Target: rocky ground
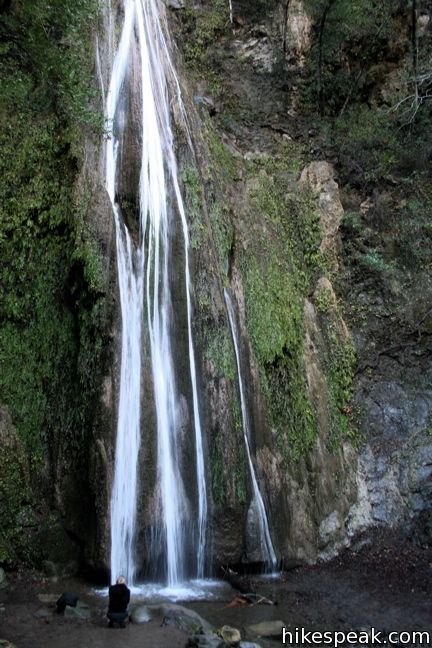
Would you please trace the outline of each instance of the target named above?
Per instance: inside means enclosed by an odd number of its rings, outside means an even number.
[[[352,549],[330,562],[291,571],[276,579],[245,577],[237,582],[242,590],[256,591],[273,600],[277,605],[250,605],[233,604],[238,593],[228,590],[224,600],[186,603],[186,607],[197,612],[216,628],[228,625],[239,629],[243,639],[254,642],[262,648],[282,645],[281,638],[262,638],[248,630],[251,625],[267,621],[282,621],[289,631],[302,626],[309,630],[359,630],[373,628],[386,631],[432,630],[432,548],[422,549],[405,540],[391,536],[386,533],[376,535],[372,544],[370,539],[358,542],[356,550]],[[104,600],[93,595],[88,584],[78,581],[54,582],[35,572],[8,573],[8,585],[0,590],[1,637],[14,643],[17,648],[98,647],[183,648],[189,640],[188,632],[172,626],[164,626],[160,618],[141,625],[130,623],[125,630],[109,630],[106,625]],[[53,608],[56,596],[64,590],[72,590],[78,593],[85,606],[65,617],[58,616]],[[213,642],[191,645],[216,646]]]

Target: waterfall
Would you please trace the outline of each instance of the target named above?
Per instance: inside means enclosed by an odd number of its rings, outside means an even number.
[[[184,243],[184,267],[190,383],[192,395],[198,513],[194,541],[196,563],[193,571],[198,578],[204,575],[207,516],[207,495],[202,434],[198,400],[196,368],[192,329],[192,310],[188,251],[189,237],[185,209],[179,185],[170,115],[170,86],[181,116],[185,118],[180,89],[160,21],[157,0],[125,0],[123,27],[114,60],[106,103],[106,120],[111,133],[107,142],[105,183],[114,214],[122,324],[121,365],[115,464],[111,504],[111,577],[113,581],[121,573],[133,584],[136,570],[136,559],[134,554],[138,483],[138,455],[140,444],[140,405],[142,328],[147,325],[151,359],[157,427],[157,468],[163,523],[158,539],[164,554],[166,580],[170,586],[180,582],[186,574],[186,555],[185,538],[192,525],[190,507],[185,494],[180,461],[178,408],[178,395],[171,338],[175,334],[169,278],[172,260],[170,241],[171,223],[179,216]],[[138,242],[134,241],[122,216],[116,196],[121,140],[125,127],[121,104],[127,71],[139,61],[139,102],[141,117],[141,148],[139,194],[140,216]],[[131,53],[136,42],[138,55],[135,59]]]
[[[276,568],[277,560],[269,529],[267,515],[257,479],[250,448],[250,428],[249,417],[246,404],[245,393],[243,378],[241,367],[238,338],[238,333],[233,306],[230,293],[227,289],[224,289],[224,294],[232,336],[237,369],[240,397],[241,412],[244,438],[248,463],[252,485],[253,497],[252,504],[256,506],[260,538],[265,563],[273,568]]]

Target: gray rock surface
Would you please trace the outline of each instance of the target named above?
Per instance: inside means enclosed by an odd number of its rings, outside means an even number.
[[[147,605],[140,605],[135,607],[131,610],[129,618],[132,623],[137,624],[143,624],[148,622],[152,619],[152,615]]]
[[[354,517],[360,511],[360,519],[352,526],[361,531],[363,526],[361,518],[370,518],[370,524],[381,524],[393,527],[397,525],[409,525],[413,519],[420,514],[426,514],[432,510],[432,437],[428,434],[429,414],[432,407],[432,392],[428,389],[408,388],[398,381],[383,380],[376,382],[364,380],[356,395],[356,401],[363,404],[363,427],[369,431],[369,440],[359,456],[359,479],[363,484],[361,488],[363,494],[353,511]]]
[[[225,643],[231,646],[237,646],[241,639],[241,635],[239,630],[227,625],[223,625],[217,632],[218,636],[222,638]]]
[[[187,648],[226,648],[226,644],[217,634],[213,633],[201,633],[193,636],[188,639]]]
[[[303,170],[300,178],[300,182],[306,185],[313,191],[319,194],[320,227],[322,234],[322,241],[319,249],[331,259],[336,270],[338,266],[337,258],[339,247],[339,228],[344,212],[340,198],[338,185],[334,179],[335,172],[333,166],[329,163],[325,161],[317,161],[311,163]]]
[[[169,8],[174,9],[181,9],[185,7],[185,3],[184,0],[164,0],[165,3]]]
[[[212,626],[197,613],[183,606],[175,604],[163,604],[159,609],[163,616],[163,625],[174,627],[188,632],[192,634],[202,631],[212,631]],[[153,609],[152,605],[149,609]],[[155,609],[158,609],[156,605]]]
[[[272,620],[270,621],[265,621],[255,624],[251,625],[247,627],[247,631],[255,635],[262,637],[281,637],[283,630],[287,624],[280,620]]]
[[[330,542],[334,542],[338,540],[343,536],[344,530],[344,523],[339,512],[338,511],[334,511],[321,521],[319,529],[319,533],[320,547],[325,548]]]
[[[0,567],[0,589],[6,588],[8,584],[7,578],[4,569]]]
[[[75,607],[66,606],[64,614],[65,618],[84,620],[89,620],[91,617],[91,611],[88,605],[78,600],[77,606]]]

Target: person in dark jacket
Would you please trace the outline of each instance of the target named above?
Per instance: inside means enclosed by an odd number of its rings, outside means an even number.
[[[109,591],[109,606],[107,615],[109,620],[108,628],[113,628],[115,623],[119,624],[120,628],[125,628],[125,622],[128,616],[127,608],[130,600],[130,591],[126,584],[125,578],[120,576],[117,580],[115,585],[110,586]]]

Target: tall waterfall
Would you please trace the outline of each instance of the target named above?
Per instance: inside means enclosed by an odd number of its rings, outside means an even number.
[[[257,479],[250,448],[250,428],[249,417],[246,404],[243,376],[241,367],[238,338],[238,333],[234,311],[230,293],[227,289],[224,289],[224,294],[232,336],[237,368],[239,386],[241,410],[244,438],[248,463],[252,485],[253,495],[252,505],[256,507],[262,552],[264,558],[264,562],[272,568],[276,568],[277,560],[269,529],[267,515]]]
[[[122,573],[133,584],[137,567],[135,545],[138,484],[138,455],[140,444],[140,408],[142,332],[147,327],[150,349],[157,428],[158,483],[163,522],[158,538],[164,556],[166,581],[173,586],[186,576],[186,556],[185,537],[192,524],[190,507],[185,494],[180,464],[178,400],[171,336],[175,335],[169,274],[173,261],[170,240],[171,227],[175,218],[179,219],[184,242],[184,268],[175,270],[185,276],[187,333],[191,391],[192,395],[198,513],[194,539],[196,562],[193,573],[200,578],[204,573],[207,515],[207,495],[192,327],[192,311],[188,252],[189,238],[185,209],[179,185],[170,115],[170,99],[174,100],[183,119],[185,114],[178,82],[160,21],[158,0],[125,0],[123,27],[114,59],[105,110],[110,135],[106,147],[106,186],[114,213],[122,323],[121,366],[115,465],[111,504],[111,577],[113,581]],[[138,101],[142,132],[136,135],[141,141],[139,187],[139,234],[133,238],[124,219],[117,199],[118,179],[122,158],[127,157],[122,138],[127,127],[125,113],[122,108],[127,78],[133,68],[139,87]]]

